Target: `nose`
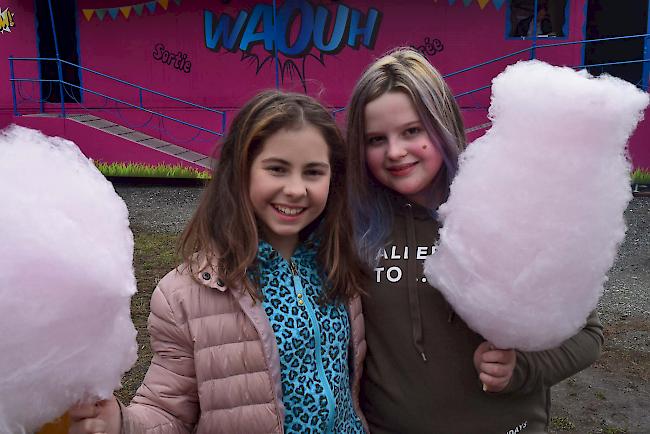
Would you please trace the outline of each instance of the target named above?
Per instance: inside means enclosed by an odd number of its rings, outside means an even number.
[[[292,198],[299,198],[305,196],[307,193],[307,186],[301,176],[297,175],[295,176],[291,176],[286,179],[283,190],[284,194]]]
[[[399,160],[403,158],[408,154],[401,140],[394,138],[388,138],[388,144],[386,152],[386,157],[391,160]]]

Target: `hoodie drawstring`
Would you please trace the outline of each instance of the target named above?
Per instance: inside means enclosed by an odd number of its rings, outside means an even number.
[[[423,339],[423,333],[420,304],[416,281],[417,277],[416,261],[413,255],[409,255],[407,266],[407,273],[408,295],[412,329],[413,344],[425,363],[427,360],[424,350]],[[407,246],[415,246],[417,242],[415,232],[412,208],[411,204],[406,204],[408,209],[407,218]]]

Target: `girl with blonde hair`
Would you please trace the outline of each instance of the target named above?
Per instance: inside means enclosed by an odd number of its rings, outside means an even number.
[[[435,209],[447,199],[465,141],[462,118],[453,94],[438,71],[419,53],[410,49],[397,49],[371,64],[356,83],[349,106],[347,135],[349,150],[348,164],[350,204],[354,214],[356,237],[361,255],[374,270],[374,280],[363,299],[368,351],[362,383],[361,403],[372,433],[496,433],[543,432],[548,430],[551,386],[588,366],[598,358],[603,340],[602,327],[595,313],[591,315],[584,329],[557,349],[533,353],[495,348],[458,318],[440,292],[426,283],[422,263],[435,245],[439,228]]]

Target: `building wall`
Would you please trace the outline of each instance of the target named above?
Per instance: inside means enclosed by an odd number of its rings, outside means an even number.
[[[287,42],[279,50],[277,76],[271,41],[273,37],[271,1],[159,0],[155,2],[76,0],[81,66],[187,101],[225,111],[227,122],[242,104],[260,89],[276,87],[276,76],[281,88],[314,95],[331,107],[345,107],[354,83],[367,64],[393,47],[407,45],[419,48],[444,75],[528,47],[531,41],[506,37],[509,20],[508,1],[491,0],[412,0],[408,2],[356,0],[330,1],[278,0],[278,17],[285,16],[288,26],[278,19],[279,40]],[[81,106],[109,119],[203,153],[209,153],[219,137],[111,101],[87,91],[82,96]],[[85,70],[81,72],[81,83],[85,88],[213,130],[222,130],[222,116],[133,88]],[[37,53],[32,0],[4,0],[10,10],[15,10],[16,24],[11,33],[2,33],[2,58],[10,55],[33,56]],[[508,64],[530,57],[528,51],[498,62],[447,79],[454,92],[459,93],[484,86]],[[484,123],[489,99],[489,89],[459,98],[467,128]],[[579,45],[536,50],[536,57],[554,64],[577,65],[582,64],[582,51]],[[569,0],[566,40],[583,40],[586,3],[582,0]],[[11,89],[5,85],[0,89],[0,125],[7,123],[7,115],[11,113]],[[219,44],[214,42],[215,28],[219,22],[229,24],[230,29],[220,34]],[[340,39],[328,30],[340,23],[341,43],[334,48],[327,44]],[[348,38],[354,29],[368,27],[367,37]],[[0,77],[8,77],[8,65],[0,60]],[[324,22],[329,22],[324,39],[318,36]],[[47,104],[46,110],[59,111],[59,104]],[[539,44],[558,41],[539,38]],[[470,139],[482,133],[479,129]],[[374,19],[374,26],[365,26]]]
[[[11,85],[9,80],[10,76],[9,56],[22,57],[37,57],[35,30],[34,5],[32,1],[9,0],[0,0],[1,23],[5,25],[8,21],[8,14],[12,14],[11,25],[0,27],[0,128],[11,122],[13,114],[13,109]],[[38,69],[35,62],[14,62],[16,76],[38,77]],[[25,83],[18,87],[23,97],[28,100],[39,100],[40,94],[38,83]],[[24,103],[33,105],[36,103]]]
[[[355,81],[365,66],[375,58],[395,46],[408,45],[421,47],[433,64],[445,74],[528,46],[530,42],[506,38],[507,5],[503,3],[498,10],[493,2],[469,3],[459,0],[450,5],[448,1],[420,0],[405,2],[354,0],[338,1],[287,1],[278,11],[279,16],[291,8],[305,20],[294,20],[290,29],[279,27],[280,39],[290,38],[289,48],[298,48],[295,40],[301,31],[309,42],[303,56],[279,52],[280,80],[283,88],[307,93],[319,97],[331,106],[344,106]],[[223,46],[212,49],[206,46],[206,11],[216,21],[225,16],[232,17],[233,27],[239,14],[248,13],[246,24],[251,25],[257,12],[263,14],[271,11],[271,3],[245,0],[227,2],[206,0],[184,1],[179,5],[170,0],[166,10],[158,4],[153,14],[145,7],[139,16],[132,7],[127,18],[120,12],[114,20],[107,13],[101,21],[95,12],[89,20],[81,13],[79,25],[81,57],[85,66],[201,104],[223,108],[237,108],[260,88],[275,87],[276,74],[271,45],[272,29],[264,24],[254,36],[267,37],[267,50],[262,40],[244,47],[233,43],[230,50]],[[344,14],[343,10],[357,11],[363,24],[375,12],[378,18],[375,28],[376,40],[356,47],[350,47],[345,39],[336,53],[319,51],[312,32],[322,20],[305,18],[311,13],[317,15],[320,8],[326,10],[331,21]],[[450,80],[454,89],[461,91],[489,83],[489,77],[503,69],[505,63],[498,63],[475,74],[469,73]],[[539,51],[538,55],[559,64],[580,64],[582,51],[577,47],[566,47],[548,52]],[[581,39],[584,19],[582,2],[572,0],[569,13],[570,38]],[[91,0],[78,0],[79,9],[92,8],[98,3]],[[100,81],[85,72],[83,80],[88,87]],[[169,56],[165,52],[184,60],[170,64],[163,62]],[[124,0],[101,2],[106,6],[125,4]],[[355,27],[348,18],[345,28],[348,32]],[[526,53],[518,58],[528,58]]]

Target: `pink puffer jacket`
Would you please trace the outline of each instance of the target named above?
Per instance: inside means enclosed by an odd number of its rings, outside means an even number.
[[[282,402],[279,356],[275,338],[267,317],[259,302],[255,302],[244,291],[225,287],[217,275],[215,264],[205,264],[196,275],[200,283],[193,279],[187,267],[182,266],[166,275],[152,294],[148,328],[154,355],[144,380],[130,406],[122,408],[123,419],[122,434],[169,434],[173,433],[224,434],[256,434],[283,433],[284,408]],[[356,297],[348,305],[351,327],[352,394],[356,411],[361,416],[359,405],[359,387],[366,347],[363,318],[360,299]]]

